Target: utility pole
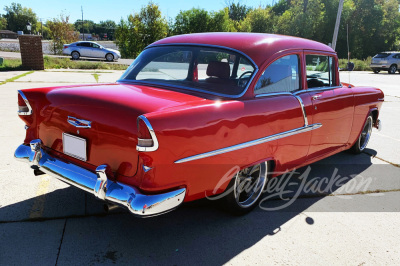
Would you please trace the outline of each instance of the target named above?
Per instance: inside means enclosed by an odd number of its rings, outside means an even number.
[[[344,0],[340,0],[339,3],[338,11],[336,21],[334,32],[332,43],[332,49],[334,50],[336,49],[337,37],[340,24],[341,15],[343,7],[343,4]]]
[[[81,5],[82,19],[82,31],[83,35],[82,39],[84,42],[84,28],[83,13],[83,8]]]

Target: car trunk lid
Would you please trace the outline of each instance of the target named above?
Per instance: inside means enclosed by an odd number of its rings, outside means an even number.
[[[46,95],[46,102],[37,112],[40,116],[37,126],[39,137],[45,146],[57,152],[64,153],[63,134],[67,134],[86,141],[87,162],[82,161],[82,165],[89,164],[93,166],[104,164],[110,165],[113,171],[125,176],[134,176],[137,170],[138,154],[136,150],[137,140],[137,116],[156,111],[161,111],[166,108],[174,107],[203,99],[198,97],[176,92],[145,86],[122,84],[109,84],[107,85],[93,85],[74,87],[61,87],[50,90]],[[90,123],[90,127],[86,126]]]

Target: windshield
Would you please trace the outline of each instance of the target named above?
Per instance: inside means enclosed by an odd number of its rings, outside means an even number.
[[[149,48],[143,51],[122,76],[119,81],[133,81],[172,86],[224,96],[238,96],[242,94],[250,81],[255,71],[255,67],[247,58],[240,54],[230,50],[211,47],[189,46],[159,46]]]
[[[378,53],[378,54],[373,57],[376,58],[385,58],[389,56],[391,54],[387,53]]]

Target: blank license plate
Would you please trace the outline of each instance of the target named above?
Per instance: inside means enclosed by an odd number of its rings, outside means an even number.
[[[75,158],[85,161],[87,160],[86,144],[86,140],[66,133],[63,133],[63,150],[64,154],[68,155]]]

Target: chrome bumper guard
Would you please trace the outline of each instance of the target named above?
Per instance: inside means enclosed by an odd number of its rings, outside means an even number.
[[[153,195],[146,195],[141,193],[137,188],[109,180],[107,175],[111,172],[108,165],[100,165],[96,170],[96,174],[90,171],[71,163],[65,162],[53,157],[48,154],[41,148],[41,139],[30,141],[30,146],[22,144],[17,149],[14,156],[18,160],[26,162],[39,169],[43,172],[88,192],[93,194],[100,199],[126,207],[132,214],[142,217],[147,217],[159,215],[171,211],[179,206],[183,202],[187,189],[183,188],[177,190],[161,194]]]

